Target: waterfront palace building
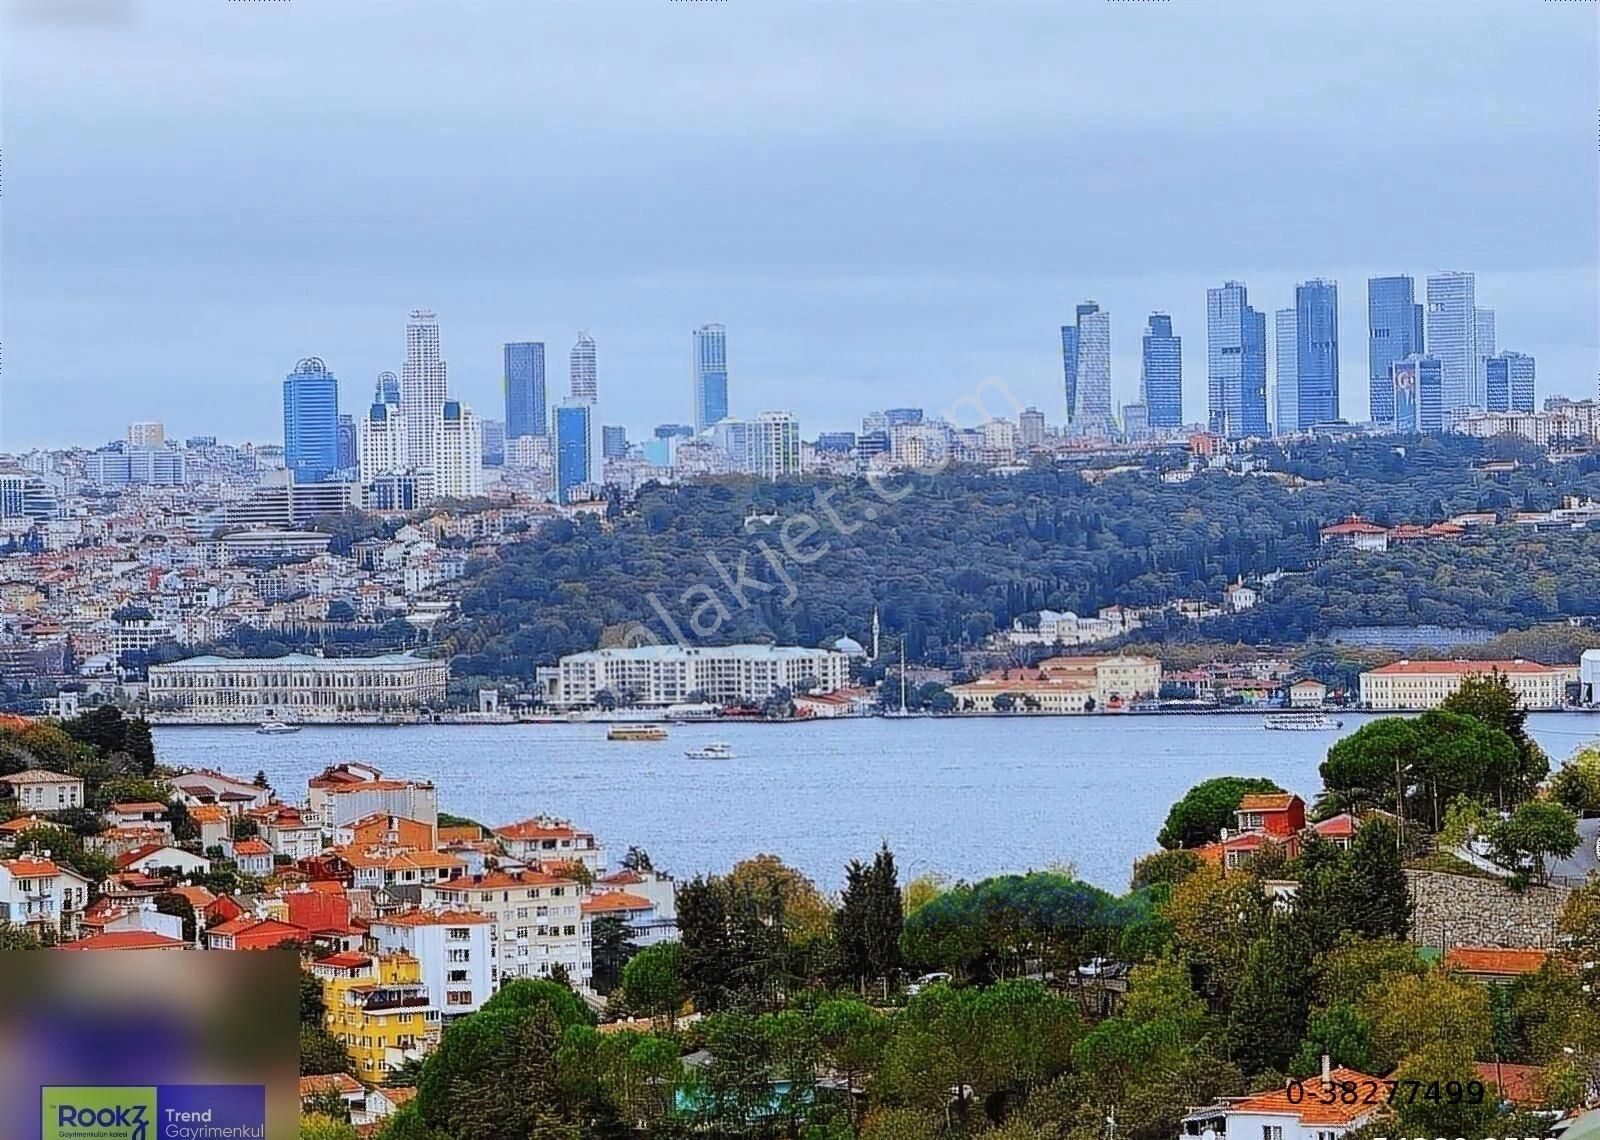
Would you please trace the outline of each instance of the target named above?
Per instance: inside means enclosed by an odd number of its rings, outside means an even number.
[[[827,693],[849,685],[849,657],[835,650],[749,644],[717,647],[651,646],[600,649],[560,658],[559,699],[565,705],[589,705],[602,690],[643,705],[668,705],[687,701],[693,695],[702,694],[708,702],[764,701],[780,689],[797,690],[804,687]]]
[[[1579,680],[1578,666],[1554,666],[1521,659],[1491,661],[1456,660],[1444,661],[1401,660],[1360,674],[1360,698],[1363,707],[1379,711],[1427,710],[1438,707],[1470,676],[1500,673],[1525,710],[1553,710],[1562,708],[1566,701],[1568,684]]]
[[[149,667],[148,706],[158,716],[212,723],[253,722],[274,718],[308,723],[356,720],[378,715],[413,713],[444,702],[448,677],[448,662],[423,658],[407,653],[367,657],[334,658],[293,653],[277,657],[256,659],[201,656]]]

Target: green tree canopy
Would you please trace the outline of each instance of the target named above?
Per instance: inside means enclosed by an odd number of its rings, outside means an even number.
[[[1225,776],[1206,780],[1192,788],[1172,807],[1158,836],[1158,842],[1165,848],[1195,847],[1217,840],[1222,829],[1235,827],[1235,814],[1245,794],[1280,793],[1285,790],[1267,778]]]

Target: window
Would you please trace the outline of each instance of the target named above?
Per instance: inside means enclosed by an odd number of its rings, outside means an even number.
[[[1267,1125],[1262,1126],[1262,1140],[1283,1140],[1283,1130],[1281,1126]]]
[[[447,981],[451,983],[468,983],[468,971],[464,970],[450,970],[447,975]]]
[[[447,991],[447,1004],[453,1006],[471,1005],[472,995],[470,991]]]

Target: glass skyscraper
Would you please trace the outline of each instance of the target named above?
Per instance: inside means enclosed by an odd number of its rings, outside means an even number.
[[[725,328],[720,324],[706,324],[693,331],[693,394],[695,427],[697,432],[702,431],[729,415],[729,402]]]
[[[1274,409],[1276,434],[1282,436],[1296,433],[1299,424],[1297,371],[1298,361],[1297,316],[1294,307],[1275,310],[1274,319],[1275,347],[1275,405]]]
[[[581,332],[570,354],[570,395],[572,399],[580,400],[592,405],[597,402],[597,379],[596,342],[587,332]]]
[[[1105,436],[1111,433],[1113,418],[1111,394],[1109,313],[1102,311],[1097,303],[1090,301],[1077,305],[1075,315],[1076,325],[1062,327],[1063,359],[1066,385],[1068,430],[1079,434]]]
[[[1374,424],[1396,423],[1396,412],[1390,367],[1394,362],[1423,351],[1423,307],[1415,302],[1415,281],[1409,275],[1368,278],[1369,372],[1369,415]]]
[[[591,418],[593,409],[589,402],[579,399],[568,399],[554,410],[554,434],[555,486],[559,503],[565,504],[573,501],[572,491],[574,487],[592,482]]]
[[[546,435],[548,430],[545,367],[545,345],[541,342],[513,342],[504,344],[505,432],[507,439]]]
[[[1444,415],[1442,400],[1442,365],[1437,357],[1412,352],[1400,361],[1391,362],[1389,387],[1393,390],[1394,406],[1393,424],[1398,432],[1435,434],[1443,431]]]
[[[1180,427],[1183,422],[1182,399],[1181,339],[1173,334],[1171,316],[1158,312],[1150,314],[1143,340],[1141,399],[1147,408],[1149,427],[1157,429]]]
[[[1474,274],[1468,272],[1451,271],[1429,276],[1427,281],[1426,338],[1427,354],[1438,359],[1442,370],[1442,405],[1445,415],[1461,407],[1486,405],[1486,393],[1481,391],[1477,382],[1478,373]]]
[[[1231,281],[1207,291],[1208,377],[1208,425],[1211,432],[1231,438],[1267,436],[1266,387],[1265,315],[1249,306],[1246,285]]]
[[[339,421],[337,380],[319,357],[301,359],[282,383],[285,461],[296,482],[315,482],[325,480],[339,468]]]
[[[1535,409],[1535,363],[1533,357],[1513,351],[1506,351],[1486,359],[1486,406],[1489,411],[1532,413]]]
[[[1298,427],[1303,430],[1318,424],[1339,420],[1339,385],[1337,287],[1334,281],[1317,278],[1296,286],[1297,410]]]

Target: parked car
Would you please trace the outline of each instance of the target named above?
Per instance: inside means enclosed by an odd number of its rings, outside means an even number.
[[[934,972],[922,976],[907,985],[907,992],[908,996],[916,996],[925,989],[935,984],[948,983],[953,980],[951,973],[941,972]]]

